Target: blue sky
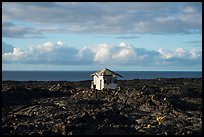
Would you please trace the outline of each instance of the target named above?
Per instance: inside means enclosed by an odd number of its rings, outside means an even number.
[[[107,67],[114,70],[178,70],[202,70],[202,2],[178,2],[174,3],[160,2],[159,3],[153,2],[131,2],[127,3],[113,2],[94,2],[90,3],[70,2],[62,2],[58,3],[52,2],[47,3],[43,2],[31,2],[27,3],[19,2],[4,2],[2,5],[2,64],[3,70],[97,70],[103,67]]]

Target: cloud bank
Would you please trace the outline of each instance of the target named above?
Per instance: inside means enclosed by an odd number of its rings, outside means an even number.
[[[2,35],[3,37],[14,38],[42,38],[44,37],[41,32],[41,31],[34,28],[28,27],[26,27],[22,25],[16,25],[11,22],[3,22],[2,25]]]
[[[189,2],[191,3],[186,2],[182,3],[153,2],[154,3],[148,2],[143,3],[137,2],[107,2],[92,2],[88,3],[78,2],[58,2],[60,3],[54,2],[28,2],[30,3],[22,2],[13,2],[9,3],[2,3],[2,19],[3,37],[17,37],[21,38],[34,37],[41,37],[41,34],[46,33],[63,33],[74,33],[109,34],[171,34],[178,34],[201,33],[202,29],[202,3],[196,2],[197,3]],[[14,21],[24,22],[27,24],[32,24],[33,27],[26,27],[25,24],[20,26]]]
[[[201,67],[202,63],[202,51],[197,49],[187,50],[182,48],[178,48],[174,50],[164,49],[161,48],[157,50],[149,50],[142,48],[136,48],[135,46],[122,42],[117,45],[112,45],[105,43],[85,47],[79,50],[75,48],[65,45],[63,42],[60,41],[56,42],[46,42],[46,43],[34,46],[30,46],[27,50],[22,50],[19,48],[12,47],[11,45],[7,46],[3,46],[2,59],[3,63],[7,64],[11,63],[30,64],[40,64],[63,65],[103,65],[134,66],[157,67],[166,66],[164,67],[180,66],[188,68],[193,66],[197,67]],[[2,44],[7,45],[4,41]],[[9,47],[9,51],[5,49]]]

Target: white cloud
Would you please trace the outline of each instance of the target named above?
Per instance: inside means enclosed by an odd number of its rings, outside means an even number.
[[[121,47],[125,47],[127,44],[123,42],[122,42],[118,45]]]
[[[100,44],[96,47],[91,50],[93,51],[95,55],[94,56],[94,60],[95,62],[104,63],[108,62],[110,59],[111,54],[110,53],[110,48],[107,44],[103,43],[105,44]]]
[[[202,63],[202,58],[201,53],[203,51],[196,49],[189,50],[185,50],[182,48],[178,48],[174,50],[160,49],[159,48],[159,53],[164,57],[161,61],[161,64],[166,64],[166,66],[173,67],[181,66],[186,68],[190,67],[188,68],[193,68],[193,66],[196,67],[201,67]]]
[[[178,48],[173,51],[174,50],[162,49],[161,48],[158,50],[161,55],[167,59],[175,57],[182,57],[186,56],[186,51],[182,48]]]
[[[116,51],[113,53],[112,58],[112,59],[116,60],[117,63],[122,62],[120,63],[124,62],[124,64],[128,63],[128,62],[136,57],[135,48],[132,46],[123,42],[121,42],[118,47]]]
[[[110,45],[105,43],[96,45],[94,46],[90,46],[83,49],[82,50],[80,54],[81,56],[81,58],[91,57],[93,57],[88,59],[90,59],[94,62],[92,63],[103,64],[124,64],[128,63],[128,62],[131,58],[131,57],[135,56],[135,49],[134,47],[123,42],[122,42],[118,45]]]
[[[107,66],[108,65],[131,66],[162,67],[165,63],[165,67],[180,66],[191,67],[195,65],[201,65],[202,63],[201,54],[202,56],[202,51],[197,49],[187,50],[182,48],[178,48],[174,50],[164,49],[158,49],[158,51],[154,50],[149,50],[141,48],[137,48],[132,45],[122,42],[117,45],[112,45],[105,43],[98,44],[93,46],[84,47],[83,49],[79,50],[75,48],[67,46],[60,41],[55,43],[51,42],[46,42],[46,43],[34,46],[30,46],[27,50],[22,50],[18,48],[14,48],[12,52],[7,52],[2,55],[3,63],[10,63],[33,64],[42,64],[65,65],[93,65],[97,66],[103,65]]]
[[[116,59],[127,58],[133,54],[134,54],[134,51],[126,49],[120,49],[118,52],[118,53],[113,54],[113,59]]]
[[[26,59],[27,55],[27,53],[20,50],[20,48],[15,48],[14,47],[13,52],[4,53],[3,56],[3,60],[9,61],[12,62],[20,62],[18,61],[22,62],[21,61]]]
[[[62,41],[58,41],[57,44],[58,45],[63,45],[63,42]]]
[[[158,50],[160,54],[164,57],[168,59],[169,58],[173,57],[173,52],[169,50],[161,49],[161,48]]]
[[[177,48],[176,51],[175,51],[178,56],[181,56],[179,57],[185,56],[186,51],[182,48]]]
[[[194,59],[198,58],[202,56],[202,52],[196,49],[192,49],[190,52],[190,57]]]
[[[78,52],[78,50],[74,48],[63,45],[64,44],[60,41],[56,42],[58,43],[49,42],[43,43],[45,44],[35,46],[31,46],[25,51],[20,51],[22,50],[18,48],[14,48],[13,52],[8,53],[4,53],[2,57],[3,57],[3,61],[8,62],[13,62],[15,61],[19,63],[34,64],[75,64],[75,61],[77,61],[76,55]]]

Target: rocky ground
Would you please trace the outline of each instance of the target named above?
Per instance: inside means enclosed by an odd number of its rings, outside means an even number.
[[[152,135],[202,135],[202,79],[184,79],[173,79],[127,80],[118,81],[118,88],[115,90],[111,90],[95,91],[90,89],[90,85],[91,81],[67,82],[65,81],[50,81],[46,82],[38,81],[28,81],[24,82],[10,81],[2,81],[2,134],[5,135],[75,135]]]

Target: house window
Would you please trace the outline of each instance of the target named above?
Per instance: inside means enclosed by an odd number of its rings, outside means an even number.
[[[105,85],[107,82],[106,78],[104,81]]]

